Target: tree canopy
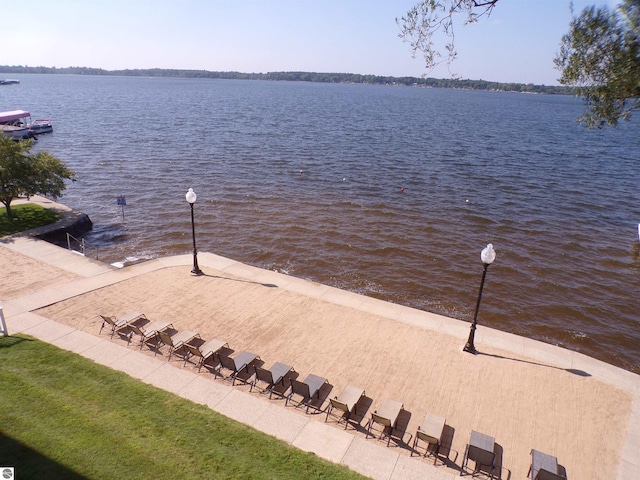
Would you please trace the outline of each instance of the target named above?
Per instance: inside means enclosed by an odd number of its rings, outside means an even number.
[[[560,52],[554,61],[556,65],[562,72],[560,84],[577,87],[577,94],[583,96],[589,109],[579,120],[588,126],[616,125],[620,119],[628,120],[632,111],[640,108],[640,0],[626,0],[613,11],[605,6],[598,8],[592,7],[584,9],[580,16],[574,18],[570,25],[570,31],[562,37]]]
[[[574,15],[569,32],[561,38],[560,52],[554,60],[555,65],[561,72],[560,84],[575,87],[576,95],[584,97],[587,110],[579,120],[588,126],[616,125],[620,119],[629,120],[632,111],[640,107],[640,0],[625,0],[613,12],[607,6],[599,8],[588,7],[578,17]],[[462,25],[476,22],[483,16],[489,16],[500,0],[421,0],[406,15],[396,20],[400,28],[400,37],[410,43],[414,56],[421,51],[428,71],[444,61],[448,64],[456,60],[454,20],[460,13],[465,19]],[[444,46],[438,46],[435,41],[444,37]]]
[[[48,196],[59,197],[66,187],[65,180],[74,179],[74,173],[64,165],[62,161],[46,151],[41,151],[32,155],[33,140],[27,140],[15,141],[10,137],[0,134],[0,201],[5,206],[8,218],[11,219],[11,201],[21,195],[32,195],[39,194]]]

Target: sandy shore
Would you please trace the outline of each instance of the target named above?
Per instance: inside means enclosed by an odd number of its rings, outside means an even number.
[[[104,273],[113,278],[109,284],[37,309],[35,313],[97,336],[101,325],[97,314],[119,315],[132,310],[142,310],[151,320],[170,320],[177,330],[196,330],[205,339],[224,338],[235,351],[248,350],[258,354],[268,367],[277,360],[292,365],[302,377],[312,372],[327,378],[333,387],[330,395],[338,395],[348,383],[364,388],[371,403],[361,426],[385,397],[404,403],[405,441],[409,441],[427,411],[446,417],[445,450],[452,464],[437,467],[455,473],[455,464],[459,465],[472,429],[494,436],[502,452],[503,478],[526,478],[532,448],[554,454],[572,479],[615,479],[626,438],[634,398],[632,393],[602,378],[601,369],[616,369],[571,352],[479,327],[476,345],[482,354],[474,356],[462,351],[469,324],[240,264],[209,254],[199,254],[200,264],[206,276],[190,276],[190,266],[153,266],[154,261]],[[0,268],[5,274],[0,282],[0,299],[7,301],[37,295],[39,291],[85,282],[81,275],[24,254],[9,243],[0,244]],[[405,445],[392,443],[391,447],[409,455]],[[126,343],[114,336],[113,342]],[[355,434],[365,438],[363,430]]]

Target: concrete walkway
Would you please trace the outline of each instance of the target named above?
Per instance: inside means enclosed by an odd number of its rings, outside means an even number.
[[[640,479],[640,377],[577,353],[483,327],[479,327],[475,345],[482,353],[476,356],[460,351],[468,334],[468,323],[399,306],[243,264],[211,254],[199,254],[200,266],[207,276],[190,276],[191,255],[162,258],[118,269],[25,235],[0,239],[0,298],[10,335],[23,332],[177,394],[272,435],[292,445],[376,479],[444,479],[459,476],[462,457],[472,429],[495,436],[502,478],[526,479],[531,447],[556,456],[570,479]],[[346,429],[332,420],[325,424],[325,415],[311,414],[234,385],[162,355],[129,346],[119,338],[100,334],[97,313],[116,315],[139,309],[152,319],[169,318],[179,330],[197,330],[203,338],[224,338],[234,349],[258,352],[268,367],[277,360],[293,365],[303,378],[310,372],[327,377],[333,387],[330,396],[337,395],[349,383],[365,388],[370,406],[359,423]],[[387,443],[365,435],[365,422],[385,397],[404,403],[406,423],[404,441]],[[413,455],[407,446],[426,412],[447,417],[442,462]]]

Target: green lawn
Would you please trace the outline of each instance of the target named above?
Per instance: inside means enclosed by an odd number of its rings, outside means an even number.
[[[50,224],[61,218],[61,215],[50,209],[45,208],[35,204],[23,204],[12,206],[11,208],[13,220],[9,221],[4,205],[0,205],[0,236],[3,236],[27,230],[41,226]]]
[[[196,404],[95,363],[80,356],[26,336],[0,337],[0,466],[15,466],[15,478],[32,479],[190,479],[362,479],[360,475],[290,446],[274,438],[231,420],[201,405]]]

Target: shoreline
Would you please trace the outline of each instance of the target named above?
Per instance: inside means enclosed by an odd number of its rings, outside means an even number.
[[[66,249],[68,240],[65,235],[68,231],[73,236],[81,238],[83,234],[91,230],[93,225],[91,220],[87,215],[62,204],[41,196],[33,196],[30,201],[46,208],[54,208],[64,216],[57,222],[22,234],[34,234],[39,238]],[[572,330],[566,330],[565,337],[540,334],[534,331],[528,338],[532,338],[546,344],[586,355],[627,371],[638,374],[636,366],[627,354],[628,348],[622,351],[625,356],[620,357],[615,353],[607,354],[605,350],[600,349],[592,345],[582,345],[578,342],[571,342],[567,337],[573,333],[578,335],[581,327],[577,326]],[[121,268],[160,257],[149,256],[141,258],[133,257],[128,257],[123,260],[113,256],[109,261],[100,259],[97,247],[94,254],[90,253],[91,248],[87,246],[87,258],[97,261],[101,261],[114,267]],[[404,302],[399,298],[389,298],[388,294],[383,301],[405,306],[423,311],[440,315],[467,323],[467,318],[463,319],[464,315],[456,315],[455,310],[450,317],[447,311],[435,309],[422,305],[415,305],[410,302]],[[311,272],[306,276],[298,277],[314,282],[323,282],[334,287],[370,297],[380,299],[380,297],[361,292],[360,289],[334,282],[321,275],[315,275]],[[511,333],[517,336],[526,336],[525,332],[508,322],[497,325],[492,321],[490,326],[484,323],[485,327]],[[247,264],[261,268],[272,269],[267,266],[253,262]],[[471,324],[471,313],[468,313],[468,324]],[[81,250],[81,245],[77,244],[75,250]],[[20,199],[19,203],[27,202],[27,199]],[[288,271],[275,269],[288,275]],[[70,248],[74,249],[74,237]],[[191,252],[190,247],[184,252]],[[477,298],[472,295],[474,303]],[[231,254],[228,258],[235,258]]]
[[[451,462],[460,464],[470,430],[491,434],[504,449],[503,466],[515,478],[525,478],[529,464],[531,447],[557,456],[571,478],[611,478],[614,470],[620,480],[640,475],[640,458],[636,446],[640,438],[640,376],[576,352],[480,326],[475,337],[479,356],[461,352],[469,330],[469,323],[391,303],[244,264],[209,253],[198,254],[205,277],[190,276],[190,255],[160,258],[117,269],[23,236],[0,242],[0,264],[14,278],[10,293],[6,285],[1,292],[10,333],[20,324],[23,332],[43,336],[34,318],[54,321],[73,332],[95,338],[100,328],[97,313],[118,315],[134,309],[144,311],[150,319],[169,319],[178,330],[196,330],[204,339],[223,338],[237,351],[246,350],[257,352],[268,366],[279,360],[292,365],[303,376],[311,372],[328,378],[333,387],[331,396],[338,395],[348,383],[363,387],[372,401],[368,415],[387,397],[403,403],[410,414],[406,431],[412,435],[426,412],[444,415],[452,431],[448,452]],[[356,430],[353,438],[368,445],[375,441]],[[389,447],[383,451],[406,456],[406,449]],[[145,349],[144,356],[159,362],[161,357]],[[435,470],[455,474],[455,469],[439,466]],[[107,343],[122,346],[124,342],[115,338]],[[280,401],[269,402],[283,408]],[[124,347],[137,353],[137,347]],[[214,377],[204,372],[199,377]]]
[[[53,223],[22,232],[19,232],[13,235],[31,235],[54,244],[59,245],[54,240],[59,237],[62,238],[68,233],[72,235],[81,235],[91,230],[93,225],[92,221],[87,214],[74,210],[67,206],[39,195],[35,195],[28,198],[21,197],[13,200],[12,205],[16,205],[32,203],[55,211],[61,215],[60,219]]]
[[[27,75],[73,75],[118,76],[130,77],[226,80],[288,81],[293,82],[372,85],[387,86],[400,86],[430,88],[444,88],[493,92],[558,95],[574,95],[574,88],[561,85],[542,85],[492,81],[477,79],[442,79],[407,76],[400,77],[353,73],[301,72],[274,72],[262,73],[228,72],[181,69],[146,69],[106,70],[101,68],[81,67],[31,67],[27,66],[15,67],[0,64],[0,72]]]

